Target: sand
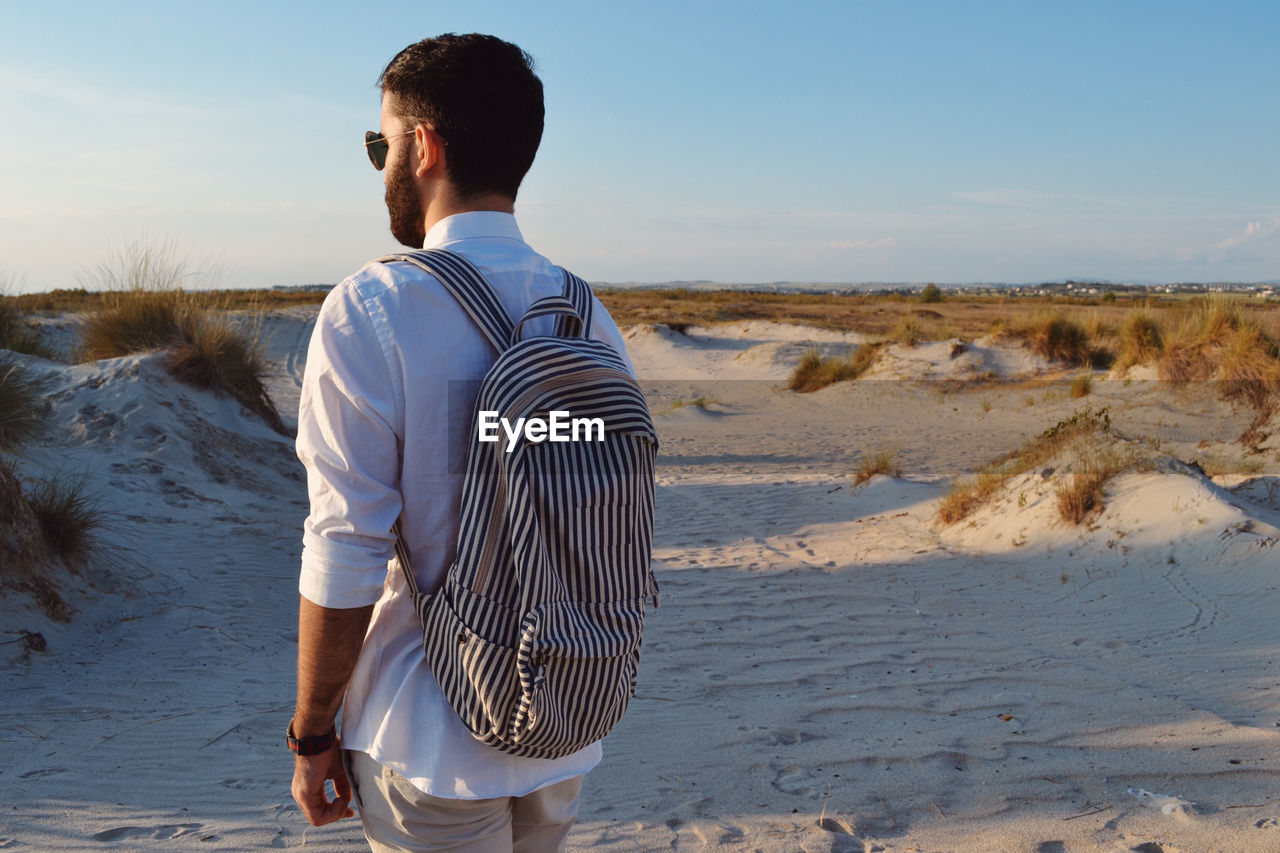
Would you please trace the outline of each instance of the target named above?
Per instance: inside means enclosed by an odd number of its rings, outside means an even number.
[[[586,784],[571,850],[1280,851],[1279,501],[1275,439],[1251,456],[1236,442],[1251,415],[1220,402],[1210,384],[1175,389],[1137,372],[1128,379],[1097,374],[1088,398],[1068,396],[1069,372],[995,340],[892,347],[865,378],[802,396],[783,390],[783,381],[807,348],[846,352],[860,337],[764,322],[706,328],[631,327],[625,333],[661,433],[655,557],[663,605],[649,616],[638,694]],[[290,444],[230,401],[175,384],[152,355],[72,367],[25,358],[50,380],[51,430],[19,459],[25,475],[58,469],[83,475],[106,514],[101,555],[66,594],[77,612],[71,624],[53,623],[19,594],[0,599],[5,631],[40,631],[47,651],[0,644],[1,850],[365,849],[357,822],[310,829],[292,802],[283,732],[292,709],[297,560],[306,489]],[[1054,494],[1070,475],[1059,461],[1010,480],[992,502],[953,527],[936,522],[937,503],[952,481],[1085,407],[1109,407],[1118,446],[1140,448],[1146,462],[1107,485],[1104,509],[1077,527],[1058,519]],[[313,308],[269,316],[274,396],[291,422]],[[894,449],[903,474],[854,485],[853,471],[868,452]],[[1178,460],[1200,460],[1216,479]]]

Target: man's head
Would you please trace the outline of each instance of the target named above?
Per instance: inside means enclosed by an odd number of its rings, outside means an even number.
[[[384,113],[399,117],[406,131],[420,123],[429,126],[444,143],[445,173],[456,195],[463,200],[496,193],[514,201],[521,181],[533,162],[542,134],[544,115],[542,86],[529,55],[516,46],[492,36],[446,34],[410,45],[393,58],[378,80],[384,99]]]

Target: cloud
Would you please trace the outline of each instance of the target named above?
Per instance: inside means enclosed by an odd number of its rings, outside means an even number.
[[[874,240],[863,239],[857,240],[844,240],[830,243],[828,248],[835,249],[848,249],[881,248],[895,247],[898,245],[895,237],[887,237]]]
[[[1268,222],[1264,221],[1254,221],[1248,222],[1244,232],[1216,243],[1212,245],[1212,249],[1225,250],[1232,249],[1245,243],[1269,237],[1280,230],[1280,218],[1274,218]]]

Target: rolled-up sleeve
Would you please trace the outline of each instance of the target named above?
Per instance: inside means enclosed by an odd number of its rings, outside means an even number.
[[[382,591],[387,565],[395,550],[391,529],[402,508],[400,480],[402,446],[398,427],[403,421],[396,377],[389,366],[386,337],[371,317],[360,281],[349,279],[331,292],[319,313],[309,346],[300,396],[297,453],[306,468],[311,512],[305,522],[299,588],[301,595],[322,607],[351,608],[376,603]]]

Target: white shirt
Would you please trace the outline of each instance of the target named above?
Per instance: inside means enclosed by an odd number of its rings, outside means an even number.
[[[468,799],[520,795],[591,770],[601,759],[600,743],[555,760],[512,757],[473,739],[444,697],[423,656],[421,626],[398,568],[394,570],[392,524],[400,516],[417,583],[424,593],[438,589],[455,554],[463,466],[471,425],[471,400],[450,400],[450,380],[479,380],[496,356],[478,329],[442,285],[415,267],[371,263],[337,286],[323,302],[310,343],[300,399],[297,451],[307,470],[311,510],[305,525],[299,593],[315,604],[332,609],[377,605],[344,700],[341,733],[344,747],[366,752],[433,796]],[[525,244],[511,214],[473,211],[443,219],[427,233],[423,248],[447,248],[466,257],[482,271],[514,321],[538,298],[563,292],[562,272]],[[626,355],[621,336],[606,310],[596,301],[591,334]],[[526,335],[550,332],[552,318],[541,318],[526,325]]]

